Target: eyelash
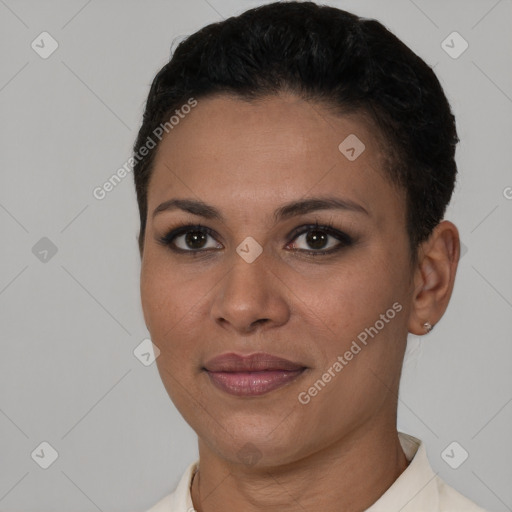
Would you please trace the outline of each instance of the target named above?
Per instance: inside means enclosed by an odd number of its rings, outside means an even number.
[[[327,256],[353,244],[353,240],[349,235],[334,228],[331,222],[322,225],[317,223],[301,226],[293,231],[291,240],[293,241],[300,236],[311,231],[318,231],[325,232],[326,234],[335,238],[340,242],[337,246],[328,250],[315,250],[293,249],[292,250],[314,256]],[[209,235],[215,239],[215,235],[214,231],[207,227],[200,224],[194,225],[183,225],[172,229],[164,236],[157,238],[159,243],[176,253],[189,255],[195,257],[213,249],[194,249],[186,250],[178,248],[173,245],[174,240],[179,236],[195,231]]]

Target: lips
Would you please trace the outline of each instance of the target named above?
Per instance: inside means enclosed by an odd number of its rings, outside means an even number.
[[[251,355],[245,356],[232,353],[226,353],[218,356],[208,361],[205,365],[205,370],[213,372],[254,372],[275,370],[292,371],[305,368],[305,366],[288,360],[264,353],[256,353]]]
[[[230,394],[238,396],[255,396],[264,394],[281,387],[300,376],[307,367],[302,364],[264,353],[260,353],[244,356],[233,353],[226,353],[218,356],[208,361],[203,368],[207,373],[212,383],[218,388]]]

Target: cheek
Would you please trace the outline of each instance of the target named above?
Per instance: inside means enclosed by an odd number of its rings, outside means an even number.
[[[140,281],[141,293],[141,302],[147,327],[151,334],[154,343],[161,347],[162,337],[163,333],[169,331],[173,325],[177,323],[181,312],[181,307],[185,306],[183,298],[183,291],[177,288],[177,284],[173,276],[169,266],[162,262],[160,258],[152,257],[149,253],[145,258],[142,264]]]
[[[300,330],[313,336],[318,365],[312,380],[319,378],[321,374],[334,364],[338,357],[347,354],[347,367],[339,374],[331,388],[344,388],[343,396],[349,388],[351,394],[364,396],[373,385],[379,386],[379,379],[390,384],[401,360],[403,344],[398,341],[406,337],[407,315],[407,290],[404,273],[400,271],[401,263],[390,260],[383,249],[379,255],[375,253],[370,257],[360,256],[349,264],[345,262],[332,268],[327,279],[320,280],[320,275],[297,281],[294,290],[295,296],[303,298],[296,303],[300,309],[297,313],[303,326]]]
[[[322,321],[326,328],[337,334],[341,331],[351,335],[354,328],[365,327],[371,320],[372,324],[403,294],[403,276],[396,265],[385,259],[384,251],[380,254],[365,255],[360,251],[352,257],[344,259],[336,264],[299,273],[301,278],[287,283],[293,291],[294,296],[300,299],[296,301],[305,313],[310,310],[309,317],[314,312],[315,316]]]
[[[197,340],[207,321],[205,310],[205,302],[211,298],[209,292],[213,285],[207,273],[187,273],[172,263],[170,259],[163,256],[157,255],[152,259],[148,253],[148,258],[143,263],[141,271],[141,300],[145,321],[153,342],[158,346],[161,352],[159,362],[167,366],[172,365],[179,366],[181,360],[192,361],[191,354],[197,350]]]
[[[187,410],[187,405],[190,401],[190,397],[186,391],[190,386],[190,365],[195,363],[197,357],[195,353],[196,345],[191,342],[194,335],[186,330],[187,315],[193,314],[193,301],[202,295],[195,293],[193,287],[181,286],[178,275],[169,270],[169,265],[159,265],[156,259],[152,260],[148,259],[141,270],[141,300],[146,324],[152,341],[158,348],[160,352],[156,360],[156,364],[163,384],[169,396],[175,405],[181,410]],[[184,382],[189,382],[185,387]]]

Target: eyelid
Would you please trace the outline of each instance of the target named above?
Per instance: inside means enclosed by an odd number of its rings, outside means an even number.
[[[311,231],[320,231],[337,240],[338,243],[335,246],[328,249],[292,249],[293,251],[304,254],[315,256],[328,256],[334,254],[344,248],[351,246],[354,242],[353,237],[337,228],[333,226],[332,221],[322,224],[317,221],[313,224],[309,224],[303,225],[295,229],[290,236],[291,236],[291,241],[286,245],[288,246],[292,243],[299,237]]]
[[[345,232],[337,228],[330,222],[328,222],[323,224],[316,222],[313,224],[308,224],[302,225],[295,229],[289,236],[292,241],[298,237],[310,231],[315,230],[323,231],[337,239],[341,238],[346,242],[352,241],[352,237]]]
[[[221,243],[217,238],[217,233],[209,227],[199,224],[186,224],[180,224],[175,227],[171,228],[162,236],[157,238],[157,242],[173,251],[181,254],[186,253],[195,254],[208,252],[212,249],[190,249],[188,250],[179,248],[174,245],[174,241],[179,237],[193,231],[203,232],[211,237],[219,243]]]
[[[325,223],[314,222],[316,223],[303,224],[294,229],[287,237],[287,246],[289,245],[300,236],[314,230],[323,231],[340,242],[335,247],[326,250],[322,250],[293,249],[293,251],[309,254],[318,255],[328,255],[335,252],[339,249],[352,245],[354,241],[353,237],[337,228],[333,225],[331,220]],[[195,249],[182,249],[175,246],[174,241],[179,237],[193,231],[198,231],[206,234],[222,245],[218,238],[222,238],[215,231],[208,227],[200,224],[191,224],[183,223],[167,230],[166,234],[157,238],[157,242],[177,253],[184,254],[188,253],[192,255],[194,254],[207,253],[219,248]]]

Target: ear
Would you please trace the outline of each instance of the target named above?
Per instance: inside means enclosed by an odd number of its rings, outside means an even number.
[[[448,305],[453,289],[460,253],[460,240],[458,231],[455,225],[449,221],[442,221],[434,229],[428,240],[421,245],[418,251],[418,261],[414,273],[414,290],[412,298],[408,329],[410,333],[417,335],[424,335],[429,331],[423,326],[427,322],[434,326],[442,317]]]

